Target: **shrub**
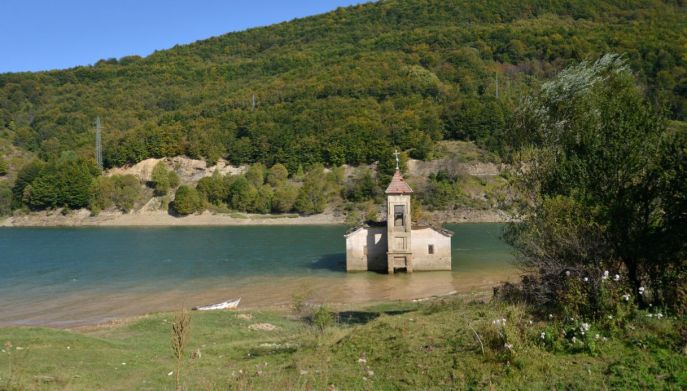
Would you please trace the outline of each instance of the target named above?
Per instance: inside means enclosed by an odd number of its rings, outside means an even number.
[[[313,324],[322,332],[327,328],[332,326],[335,322],[334,314],[330,311],[328,307],[324,305],[320,305],[315,312],[312,317]]]
[[[175,199],[172,205],[173,210],[180,215],[187,215],[198,212],[202,210],[202,201],[196,189],[188,186],[182,185],[177,190],[175,194]]]
[[[114,206],[115,207],[126,213],[133,209],[136,203],[141,197],[141,184],[137,177],[130,175],[114,175],[110,177],[99,177],[96,182],[95,199],[91,209],[96,208],[100,210],[106,209]]]
[[[151,181],[154,186],[154,191],[156,196],[162,196],[167,194],[171,186],[170,183],[170,174],[167,169],[163,161],[159,161],[155,166],[152,173],[151,177]],[[178,176],[177,181],[178,183]]]

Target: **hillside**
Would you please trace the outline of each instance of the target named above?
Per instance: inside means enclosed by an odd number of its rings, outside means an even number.
[[[223,157],[236,165],[255,162],[285,164],[290,171],[319,162],[331,166],[389,161],[394,145],[410,153],[411,158],[431,159],[438,139],[472,140],[497,151],[507,142],[499,134],[509,121],[517,101],[529,88],[571,63],[596,58],[606,52],[624,53],[650,96],[669,108],[671,119],[684,120],[687,116],[686,8],[672,2],[650,1],[497,1],[391,0],[339,9],[326,14],[225,35],[157,52],[145,58],[134,56],[99,61],[96,65],[57,71],[0,75],[0,137],[25,151],[36,153],[42,160],[54,159],[67,150],[88,158],[93,155],[93,120],[99,115],[104,123],[105,165],[109,167],[138,162],[146,158],[185,155],[214,162]]]

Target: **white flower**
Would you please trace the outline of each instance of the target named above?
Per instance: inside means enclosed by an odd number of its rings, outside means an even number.
[[[659,313],[656,314],[656,316],[659,320],[660,319],[663,317],[663,314],[659,312]]]
[[[606,339],[608,338],[604,337],[602,339],[604,342],[608,340]]]
[[[533,323],[533,321],[531,320],[529,320],[529,324],[532,325]]]
[[[358,361],[358,363],[365,364],[367,362],[365,358],[359,358]]]
[[[549,314],[549,319],[552,319],[553,317],[553,315],[551,314]]]
[[[172,371],[168,373],[167,376],[172,376],[174,372]]]
[[[513,345],[509,343],[505,343],[504,347],[507,349],[511,350],[513,346]]]
[[[582,323],[580,327],[580,330],[583,332],[589,331],[590,327],[590,324],[588,323]]]
[[[630,297],[630,295],[629,294],[626,294],[622,295],[622,297],[625,301],[629,301]]]
[[[602,276],[603,281],[604,280],[608,279],[609,275],[609,271],[608,270],[604,271],[604,272]]]
[[[646,315],[648,316],[646,317],[652,318],[653,316],[654,315],[650,313]]]
[[[541,332],[540,337],[540,339],[545,339],[546,334],[545,332]]]
[[[584,277],[583,280],[584,282],[588,282],[588,277]]]
[[[613,316],[612,315],[608,315],[608,319],[613,319]]]
[[[576,337],[574,335],[571,340],[573,342],[571,343],[576,343],[577,341]]]
[[[645,288],[643,287],[639,287],[638,291],[640,295],[644,295],[643,294],[645,290]]]
[[[506,319],[502,318],[503,319],[496,319],[492,321],[492,325],[493,324],[497,326],[505,326],[506,322]]]
[[[570,276],[570,271],[568,270],[565,271],[566,276]]]
[[[600,336],[597,332],[597,334],[595,334],[595,338],[597,341],[600,337]]]
[[[613,279],[615,280],[613,281],[618,281],[620,280],[620,276],[619,274],[615,274]]]

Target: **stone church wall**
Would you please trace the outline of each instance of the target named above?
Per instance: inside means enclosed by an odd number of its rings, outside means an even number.
[[[386,271],[387,267],[386,263],[387,239],[386,227],[363,227],[349,234],[346,240],[346,267],[347,271]]]
[[[451,237],[443,235],[431,228],[412,229],[412,236],[411,247],[413,255],[413,267],[414,271],[447,270],[451,270]],[[430,245],[432,248],[433,254],[430,254]]]

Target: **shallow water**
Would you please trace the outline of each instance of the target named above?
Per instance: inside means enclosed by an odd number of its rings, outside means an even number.
[[[389,275],[373,273],[345,273],[345,226],[170,227],[166,228],[0,228],[0,326],[17,325],[43,325],[63,327],[91,324],[152,311],[170,310],[242,297],[241,307],[279,306],[289,304],[293,293],[309,290],[315,301],[333,303],[362,303],[417,298],[486,288],[515,275],[509,247],[500,240],[501,224],[464,224],[446,226],[455,232],[453,239],[453,271]]]

